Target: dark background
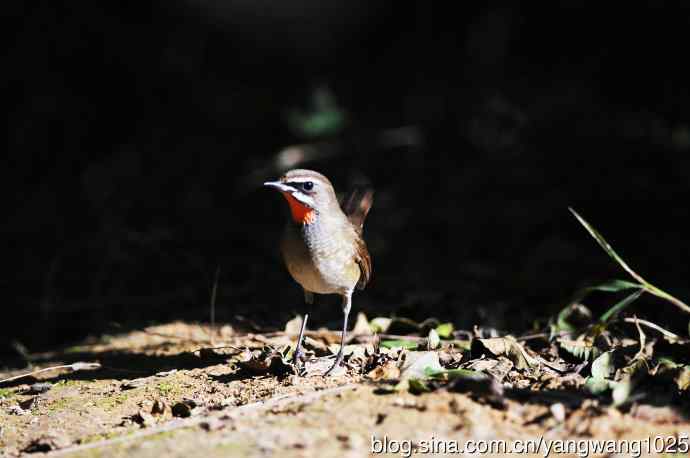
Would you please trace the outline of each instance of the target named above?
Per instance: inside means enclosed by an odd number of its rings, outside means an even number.
[[[690,9],[685,2],[629,3],[610,9],[573,0],[543,3],[485,2],[470,5],[430,2],[190,0],[141,2],[98,2],[78,0],[61,5],[53,1],[11,2],[4,6],[10,39],[3,60],[2,85],[7,117],[7,158],[2,168],[2,221],[4,273],[0,282],[0,354],[11,356],[15,340],[33,352],[92,336],[174,319],[207,321],[213,272],[220,266],[217,314],[221,322],[281,327],[294,313],[315,310],[314,325],[336,326],[341,314],[336,300],[326,298],[313,310],[303,305],[301,292],[283,268],[276,248],[286,215],[283,199],[259,185],[293,165],[320,170],[341,190],[367,182],[377,189],[375,205],[367,222],[366,235],[374,262],[374,278],[367,290],[354,296],[354,310],[421,319],[434,316],[466,329],[478,324],[516,333],[526,332],[558,311],[580,286],[622,275],[566,209],[572,205],[601,230],[633,266],[663,288],[686,300],[690,297],[687,262],[690,257],[688,210],[690,159],[690,101],[687,47],[690,30]],[[647,298],[630,310],[686,334],[688,319],[672,306]],[[596,314],[612,304],[613,297],[593,298]]]

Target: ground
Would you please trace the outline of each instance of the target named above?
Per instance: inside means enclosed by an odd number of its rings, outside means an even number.
[[[450,441],[506,439],[504,440],[611,439],[681,438],[690,431],[690,421],[674,407],[633,403],[618,409],[599,397],[579,395],[569,389],[547,389],[545,383],[520,391],[482,394],[480,388],[460,389],[447,384],[429,392],[414,394],[408,389],[396,389],[383,378],[356,366],[347,373],[327,378],[317,375],[298,376],[279,363],[261,371],[259,355],[268,345],[277,349],[295,340],[289,331],[260,334],[240,333],[228,325],[217,331],[212,351],[208,327],[178,322],[96,339],[51,354],[31,355],[33,370],[78,362],[100,363],[99,369],[82,366],[50,370],[0,385],[0,456],[9,457],[38,452],[75,457],[102,456],[336,456],[363,456],[379,450],[384,443],[399,456],[430,447],[452,447]],[[324,330],[312,333],[312,344],[322,336],[325,343],[336,340],[338,335]],[[27,371],[13,370],[0,374],[0,381]],[[508,373],[502,383],[519,385]],[[377,367],[392,367],[393,356]]]

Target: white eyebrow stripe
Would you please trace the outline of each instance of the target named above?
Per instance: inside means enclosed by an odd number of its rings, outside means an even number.
[[[314,208],[315,204],[315,202],[313,198],[301,192],[297,191],[292,193],[292,197],[304,204],[312,208]]]

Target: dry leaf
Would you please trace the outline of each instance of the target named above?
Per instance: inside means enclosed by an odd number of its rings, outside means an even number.
[[[472,346],[472,354],[478,356],[487,352],[494,356],[507,356],[514,364],[517,369],[525,369],[538,366],[538,360],[528,354],[522,346],[511,336],[482,339],[474,339]]]
[[[352,335],[372,335],[373,333],[371,327],[367,318],[365,314],[361,312],[358,312],[354,327],[352,331]]]
[[[366,377],[375,382],[381,381],[396,380],[400,378],[401,371],[396,362],[397,361],[389,360],[383,364],[378,366],[369,372]]]

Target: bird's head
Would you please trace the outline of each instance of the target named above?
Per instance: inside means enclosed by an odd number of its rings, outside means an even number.
[[[310,224],[316,221],[319,213],[330,211],[341,211],[334,189],[330,181],[323,175],[315,171],[303,169],[296,169],[286,172],[278,181],[265,182],[264,186],[276,189],[285,197],[289,205],[293,221],[300,224]]]

